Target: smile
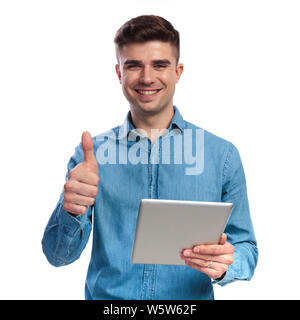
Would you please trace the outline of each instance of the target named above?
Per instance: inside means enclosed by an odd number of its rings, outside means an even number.
[[[140,95],[145,96],[149,96],[157,94],[161,89],[153,89],[151,90],[139,89],[134,90]]]

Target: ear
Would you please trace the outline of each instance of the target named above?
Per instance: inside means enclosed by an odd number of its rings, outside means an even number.
[[[121,75],[120,68],[119,64],[116,64],[115,67],[116,72],[119,80],[120,84],[122,84]]]
[[[176,83],[178,82],[180,78],[184,68],[182,63],[178,64],[177,63],[176,70]]]

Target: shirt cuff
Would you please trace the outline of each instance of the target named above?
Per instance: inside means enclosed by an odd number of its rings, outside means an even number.
[[[237,251],[236,249],[235,252],[233,254],[233,263],[230,265],[229,266],[225,275],[222,279],[218,280],[218,279],[213,280],[213,282],[211,283],[215,284],[215,283],[221,286],[224,286],[235,281],[239,280],[243,280],[243,276],[241,273],[240,256]]]
[[[71,230],[74,232],[78,230],[78,228],[81,228],[84,223],[85,223],[87,218],[86,214],[80,215],[75,216],[68,212],[64,209],[62,204],[59,205],[61,206],[58,211],[59,212],[59,216],[58,218],[59,224],[61,224],[65,226],[71,231]]]
[[[217,284],[221,286],[224,286],[236,280],[234,277],[234,276],[231,269],[232,269],[231,266],[229,266],[227,271],[223,277],[216,279],[215,278],[212,282],[213,284]]]

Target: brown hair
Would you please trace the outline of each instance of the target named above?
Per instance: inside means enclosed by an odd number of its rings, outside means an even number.
[[[176,50],[175,55],[177,64],[179,60],[180,50],[180,44],[179,33],[173,26],[170,22],[163,18],[159,16],[151,15],[142,15],[137,17],[133,18],[125,23],[117,32],[114,39],[114,42],[116,46],[116,49],[120,51],[124,45],[132,43],[141,43],[153,40],[159,40],[165,42],[169,42],[173,45]]]

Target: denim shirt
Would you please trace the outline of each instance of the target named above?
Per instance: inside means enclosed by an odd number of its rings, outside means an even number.
[[[174,114],[168,130],[152,144],[151,140],[133,127],[129,111],[123,124],[93,138],[94,150],[98,163],[100,181],[94,205],[88,209],[86,214],[74,217],[63,209],[63,191],[45,230],[42,242],[43,251],[50,263],[55,266],[67,265],[79,258],[88,240],[93,224],[93,237],[92,252],[85,285],[85,299],[142,299],[146,300],[175,299],[214,299],[213,284],[225,285],[236,280],[251,280],[257,263],[258,252],[249,210],[244,170],[238,151],[233,144],[184,120],[175,105]],[[234,262],[229,267],[221,281],[213,281],[205,274],[188,266],[180,265],[134,264],[130,261],[134,239],[139,203],[144,198],[223,202],[232,202],[234,206],[225,230],[228,240],[234,247]],[[69,171],[83,160],[83,152],[80,144],[68,164],[67,180]]]

